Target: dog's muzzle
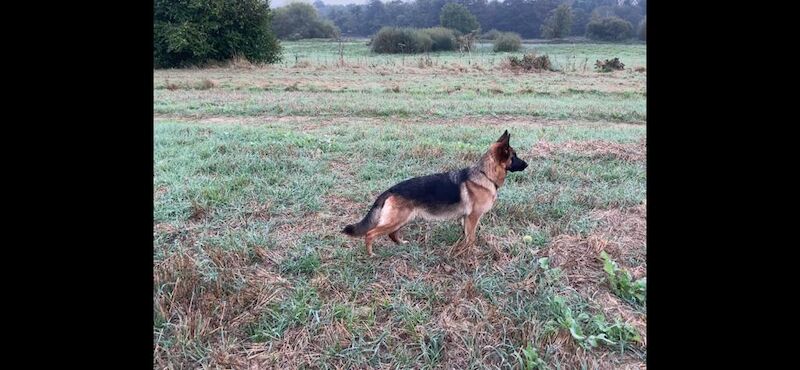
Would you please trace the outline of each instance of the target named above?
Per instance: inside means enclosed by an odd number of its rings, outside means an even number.
[[[507,169],[508,171],[513,172],[523,171],[528,165],[526,162],[516,157],[514,157],[513,159],[512,157],[512,162],[508,168]]]

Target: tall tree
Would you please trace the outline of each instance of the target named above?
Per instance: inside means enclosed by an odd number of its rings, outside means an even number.
[[[570,6],[566,4],[563,4],[553,10],[542,26],[542,36],[546,38],[562,38],[570,35],[572,24],[572,11]]]
[[[271,14],[267,0],[221,0],[217,1],[195,0],[154,0],[154,63],[157,68],[182,66],[207,62],[213,60],[221,61],[240,55],[253,62],[274,62],[280,60],[280,45],[270,27]]]
[[[441,26],[458,31],[464,34],[480,29],[480,25],[476,17],[463,5],[455,3],[448,3],[441,9],[440,18]]]

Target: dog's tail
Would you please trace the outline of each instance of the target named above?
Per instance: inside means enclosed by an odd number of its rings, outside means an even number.
[[[378,197],[369,211],[360,222],[348,225],[340,232],[353,237],[363,236],[378,223],[380,216],[380,212],[382,209],[386,200],[390,194],[386,192]]]

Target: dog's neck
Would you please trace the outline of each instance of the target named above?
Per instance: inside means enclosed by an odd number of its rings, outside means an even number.
[[[498,165],[488,152],[475,164],[475,168],[482,174],[494,185],[495,190],[499,190],[499,188],[503,186],[506,175],[506,171],[500,169]]]
[[[478,170],[494,185],[495,188],[495,191],[499,190],[499,185],[481,169],[482,170]]]

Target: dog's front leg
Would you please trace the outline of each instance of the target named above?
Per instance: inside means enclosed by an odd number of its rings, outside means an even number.
[[[481,216],[475,213],[473,213],[462,218],[464,226],[464,239],[459,243],[458,243],[451,248],[451,254],[456,257],[471,249],[474,245],[477,226]]]
[[[478,224],[482,215],[475,213],[471,213],[465,217],[464,228],[465,242],[465,246],[472,246],[476,239],[476,232]]]

